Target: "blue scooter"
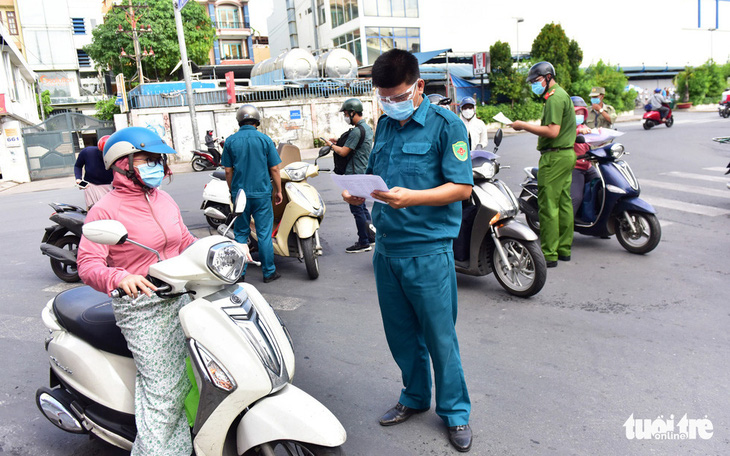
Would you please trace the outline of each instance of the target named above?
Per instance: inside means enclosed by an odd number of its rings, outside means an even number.
[[[624,153],[623,144],[611,143],[594,149],[577,158],[590,160],[598,172],[600,177],[586,183],[583,203],[575,218],[574,230],[579,233],[592,236],[607,237],[616,234],[618,241],[627,251],[637,254],[645,254],[656,248],[661,238],[661,228],[654,208],[647,202],[639,198],[640,190],[639,183],[627,162],[620,160]],[[519,199],[521,211],[525,214],[528,226],[539,235],[539,225],[537,193],[538,189],[537,182],[538,168],[524,168],[527,178],[521,185],[523,189]]]

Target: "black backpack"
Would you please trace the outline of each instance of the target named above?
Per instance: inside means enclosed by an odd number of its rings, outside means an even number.
[[[344,175],[348,164],[354,154],[354,149],[345,158],[336,153],[333,154],[334,166],[334,173],[340,175]],[[360,131],[360,138],[355,148],[355,150],[360,148],[364,141],[365,137],[365,128],[359,124],[358,125],[343,133],[337,141],[336,145],[341,147],[345,144],[350,133],[357,127]]]

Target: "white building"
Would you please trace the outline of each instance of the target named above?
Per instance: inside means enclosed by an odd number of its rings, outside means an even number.
[[[2,58],[0,62],[0,123],[2,130],[0,140],[0,180],[12,180],[18,182],[29,182],[30,178],[21,132],[22,128],[34,125],[40,122],[36,108],[36,103],[34,89],[34,81],[36,76],[25,61],[24,57],[15,44],[4,24],[0,23],[0,41],[2,45]]]
[[[372,64],[380,53],[393,47],[414,51],[428,51],[449,48],[458,53],[485,52],[497,41],[508,42],[513,52],[529,53],[533,41],[546,23],[561,23],[568,37],[577,41],[584,53],[583,66],[602,61],[620,66],[678,66],[702,64],[711,57],[722,64],[730,59],[730,2],[711,0],[614,0],[610,2],[591,0],[580,2],[561,0],[546,3],[542,0],[515,0],[504,2],[481,0],[454,0],[446,2],[437,0],[274,0],[274,10],[268,21],[269,42],[272,56],[292,47],[316,49],[343,47],[354,53],[362,65]]]
[[[53,107],[58,109],[93,114],[95,103],[104,97],[103,82],[94,68],[94,64],[82,48],[91,42],[93,28],[103,20],[101,2],[85,0],[17,0],[27,59],[30,66],[38,75],[39,90],[50,90]]]

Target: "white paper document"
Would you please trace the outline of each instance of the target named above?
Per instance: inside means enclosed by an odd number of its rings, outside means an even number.
[[[387,192],[389,189],[381,177],[377,175],[343,175],[331,174],[333,181],[342,188],[347,190],[353,196],[364,198],[370,201],[383,202],[374,199],[369,195],[375,190]]]
[[[493,119],[498,122],[505,124],[509,124],[513,123],[510,119],[505,116],[501,111],[497,115],[493,116]]]

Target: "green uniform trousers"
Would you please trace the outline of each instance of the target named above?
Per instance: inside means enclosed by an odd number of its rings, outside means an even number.
[[[471,405],[464,377],[455,327],[457,312],[457,288],[453,252],[447,252],[423,256],[402,258],[385,256],[376,252],[373,256],[373,261],[377,292],[387,341],[393,357],[401,371],[403,384],[399,402],[405,406],[417,409],[430,408],[432,379],[430,359],[433,363],[434,378],[436,389],[436,412],[449,427],[468,424]]]
[[[546,261],[555,261],[559,255],[564,256],[570,256],[573,236],[574,218],[570,191],[572,178],[572,171],[576,162],[576,155],[572,147],[568,149],[564,149],[543,153],[539,161],[538,184],[538,198],[541,246]]]

